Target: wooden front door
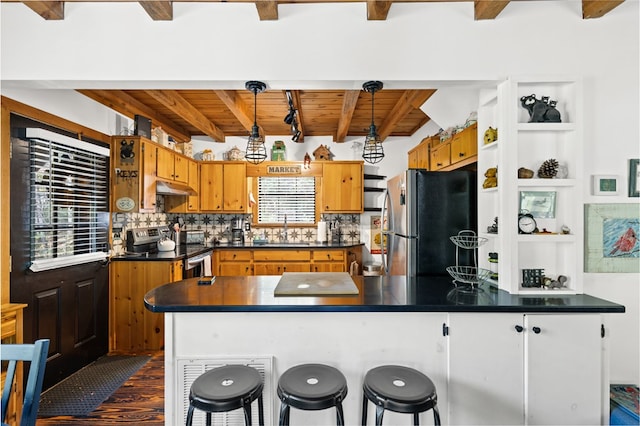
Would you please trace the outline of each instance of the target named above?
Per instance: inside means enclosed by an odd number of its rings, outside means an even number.
[[[24,313],[24,342],[32,342],[41,338],[50,338],[50,344],[44,386],[48,388],[108,352],[108,267],[100,262],[95,262],[34,273],[29,270],[30,258],[30,188],[28,143],[12,136],[10,219],[11,223],[10,250],[11,258],[10,292],[11,302],[29,304]],[[15,128],[28,125],[24,118],[11,115],[12,135]]]

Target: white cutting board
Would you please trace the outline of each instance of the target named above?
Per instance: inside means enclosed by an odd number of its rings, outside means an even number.
[[[274,296],[319,296],[342,295],[357,295],[359,292],[351,276],[346,272],[285,272],[280,279],[274,291]]]

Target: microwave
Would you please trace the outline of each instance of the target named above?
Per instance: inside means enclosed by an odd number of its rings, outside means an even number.
[[[204,231],[198,230],[184,230],[179,232],[180,238],[180,244],[195,244],[204,245],[205,241]]]

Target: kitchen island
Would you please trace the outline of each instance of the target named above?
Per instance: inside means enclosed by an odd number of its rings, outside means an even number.
[[[289,367],[303,362],[322,362],[339,368],[347,378],[349,393],[344,403],[346,424],[358,424],[361,414],[362,380],[367,370],[381,364],[402,364],[424,371],[436,384],[443,424],[597,424],[606,423],[608,414],[608,390],[606,328],[606,315],[624,312],[624,306],[586,295],[537,295],[515,296],[485,284],[471,292],[454,287],[449,277],[352,277],[359,294],[326,296],[274,296],[280,276],[248,276],[244,277],[218,277],[212,285],[198,285],[198,279],[189,279],[164,285],[150,291],[145,297],[146,309],[165,314],[165,420],[168,425],[184,423],[190,383],[201,373],[215,366],[233,362],[253,365],[265,374],[265,411],[267,422],[275,424],[279,405],[275,392],[278,377]],[[335,420],[333,411],[305,412],[293,410],[291,424],[310,425],[330,424]],[[406,415],[387,413],[384,424],[406,424]],[[422,421],[427,425],[432,421],[427,412]],[[220,419],[232,422],[232,414]]]

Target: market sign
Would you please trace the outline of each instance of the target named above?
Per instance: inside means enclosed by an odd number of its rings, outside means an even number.
[[[301,165],[295,165],[281,166],[271,165],[267,167],[267,175],[285,175],[298,174],[302,174],[302,169]]]

